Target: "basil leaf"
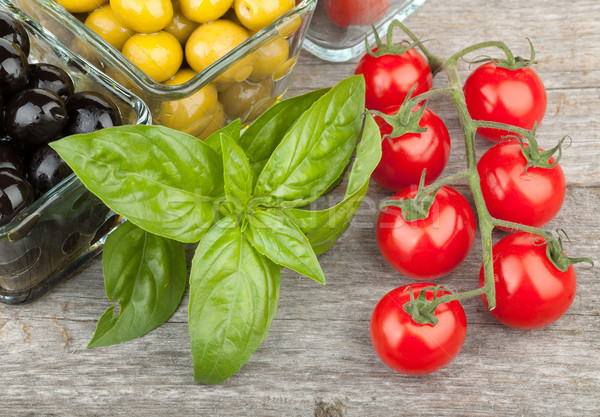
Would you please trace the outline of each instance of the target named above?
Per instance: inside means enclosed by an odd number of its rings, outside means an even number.
[[[109,207],[140,227],[152,233],[183,242],[197,242],[205,231],[213,223],[215,198],[223,194],[223,171],[221,158],[207,145],[190,135],[160,126],[120,126],[91,133],[67,137],[50,144],[76,173],[85,186],[96,195]]]
[[[248,159],[243,149],[238,146],[230,137],[221,132],[221,148],[223,152],[224,186],[227,201],[232,212],[238,213],[244,210],[251,196],[253,180],[253,176]]]
[[[335,206],[325,210],[315,211],[299,209],[285,209],[284,211],[306,236],[316,255],[320,255],[330,249],[343,234],[350,225],[354,215],[360,206],[368,190],[368,183],[365,183],[362,188]]]
[[[241,132],[241,124],[240,119],[236,119],[225,126],[219,130],[215,132],[205,139],[204,142],[212,148],[217,154],[222,155],[221,146],[221,134],[225,134],[237,142],[239,140]]]
[[[324,193],[332,183],[338,179],[351,157],[361,132],[364,108],[364,79],[360,76],[354,76],[342,81],[325,94],[308,110],[301,116],[288,132],[272,154],[258,178],[254,194],[258,196],[273,196],[279,206],[299,206],[308,204]]]
[[[190,277],[189,328],[194,366],[195,380],[208,384],[218,384],[231,376],[240,369],[267,336],[272,320],[276,313],[280,282],[280,268],[253,248],[243,235],[233,215],[224,218],[205,234],[198,246],[192,262]]]
[[[277,264],[288,268],[315,280],[320,283],[325,284],[325,278],[316,256],[308,240],[296,225],[282,211],[271,208],[259,208],[248,214],[248,225],[244,231],[247,238],[257,250]]]
[[[104,246],[103,267],[106,295],[111,302],[118,299],[119,311],[118,316],[114,315],[115,306],[109,307],[99,320],[93,337],[88,347],[106,346],[131,340],[142,336],[166,322],[176,310],[181,300],[186,284],[187,274],[185,253],[183,244],[146,232],[130,222],[125,222],[108,237]]]
[[[261,169],[269,158],[285,134],[304,112],[310,108],[322,95],[326,93],[330,89],[322,89],[288,99],[287,99],[275,105],[265,112],[249,126],[240,138],[238,144],[246,151],[252,164],[255,166],[261,165]]]
[[[305,233],[317,255],[329,250],[350,225],[354,215],[360,206],[367,192],[371,174],[378,164],[381,157],[381,138],[379,128],[370,114],[366,118],[361,141],[358,145],[355,160],[349,176],[347,189],[343,201],[326,210],[314,211],[299,209],[288,209],[284,210],[296,225]]]

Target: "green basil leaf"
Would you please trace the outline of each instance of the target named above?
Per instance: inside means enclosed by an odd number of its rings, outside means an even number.
[[[223,152],[224,188],[227,201],[230,208],[234,213],[238,213],[244,210],[251,196],[253,181],[253,176],[247,156],[242,148],[239,147],[230,137],[221,132],[221,148]]]
[[[109,207],[143,229],[155,234],[184,242],[197,242],[205,231],[212,225],[215,214],[214,200],[223,194],[223,171],[221,158],[209,146],[190,135],[160,126],[123,126],[101,130],[94,133],[70,136],[50,144],[76,173],[85,186],[96,195]]]
[[[349,176],[345,197],[340,203],[328,209],[317,211],[298,209],[285,209],[286,214],[293,220],[308,238],[316,254],[321,254],[330,249],[349,226],[356,212],[360,206],[367,192],[371,174],[378,164],[381,157],[381,138],[379,128],[370,114],[366,118],[361,140],[357,147],[356,157]]]
[[[166,322],[176,310],[180,302],[186,285],[187,275],[185,251],[183,244],[146,232],[130,222],[125,222],[108,237],[104,245],[103,266],[106,295],[111,302],[118,299],[119,311],[118,316],[114,315],[115,306],[109,307],[101,317],[93,337],[88,347],[106,346],[131,340],[142,336]]]
[[[222,155],[221,144],[221,134],[225,134],[237,142],[239,140],[241,132],[241,123],[240,119],[236,119],[225,126],[219,130],[215,132],[205,139],[204,142],[212,148],[216,152],[220,155]]]
[[[190,277],[189,327],[194,365],[195,380],[208,384],[218,384],[231,376],[240,369],[267,336],[272,320],[276,313],[280,282],[280,268],[253,248],[241,231],[233,215],[224,218],[206,233],[199,244],[192,262]]]
[[[284,209],[285,212],[307,237],[316,255],[319,255],[329,250],[343,234],[351,224],[354,215],[360,206],[368,190],[368,183],[364,183],[363,187],[350,196],[346,197],[342,202],[328,209],[317,211],[298,209]]]
[[[263,166],[269,158],[285,134],[304,112],[310,108],[322,95],[326,93],[330,89],[322,89],[288,99],[278,103],[265,112],[251,124],[241,136],[238,143],[247,153],[253,166]]]
[[[282,211],[271,208],[259,208],[248,214],[248,225],[244,231],[247,238],[257,250],[277,264],[288,268],[315,280],[320,283],[325,284],[325,277],[309,241],[294,222]]]
[[[350,160],[361,132],[364,108],[365,84],[362,76],[353,76],[342,81],[323,96],[301,116],[288,132],[272,154],[258,178],[254,194],[258,196],[273,196],[278,205],[295,207],[308,204],[316,199],[326,191],[331,184],[337,180]]]

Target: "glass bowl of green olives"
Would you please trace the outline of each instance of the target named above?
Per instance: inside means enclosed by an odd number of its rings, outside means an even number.
[[[0,0],[0,4],[12,4],[28,13],[73,50],[146,102],[150,109],[154,123],[173,128],[203,139],[229,122],[239,118],[243,125],[248,124],[278,100],[286,91],[316,4],[315,0],[24,0]]]
[[[69,276],[86,261],[99,252],[108,233],[123,220],[88,191],[48,143],[67,135],[92,132],[96,130],[123,124],[151,124],[151,114],[143,101],[102,73],[64,45],[54,36],[19,8],[3,8],[0,4],[0,301],[13,304],[25,302],[43,294],[60,280]]]

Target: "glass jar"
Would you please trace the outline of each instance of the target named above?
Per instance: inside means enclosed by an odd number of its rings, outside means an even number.
[[[108,233],[123,220],[108,208],[96,197],[85,188],[75,174],[71,175],[20,212],[13,220],[0,228],[0,301],[15,304],[31,300],[45,293],[58,282],[71,274],[100,251]],[[151,124],[150,111],[142,100],[116,83],[62,44],[56,37],[40,25],[21,9],[11,4],[4,8],[0,5],[0,10],[7,11],[23,24],[29,35],[31,46],[29,63],[42,62],[56,65],[67,71],[73,80],[76,91],[96,91],[112,99],[118,107],[124,124]]]
[[[305,49],[321,59],[333,62],[342,62],[350,60],[366,52],[365,43],[366,37],[370,45],[374,45],[373,25],[383,39],[388,28],[392,21],[396,19],[402,21],[424,4],[426,0],[320,0],[316,10],[304,44]]]

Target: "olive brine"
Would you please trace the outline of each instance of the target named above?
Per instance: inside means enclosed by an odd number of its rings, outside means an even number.
[[[75,92],[74,84],[68,73],[53,64],[27,62],[31,42],[23,25],[9,15],[0,11],[0,226],[8,223],[20,211],[72,173],[71,169],[47,144],[52,141],[71,134],[88,133],[104,128],[121,125],[121,118],[118,108],[111,99],[92,91]]]

